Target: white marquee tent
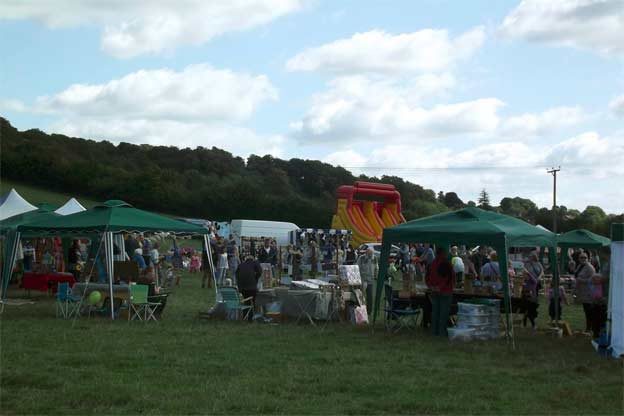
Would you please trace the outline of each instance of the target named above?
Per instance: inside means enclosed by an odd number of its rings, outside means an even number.
[[[68,215],[73,214],[79,212],[85,211],[87,209],[78,201],[73,197],[68,200],[65,204],[56,210],[55,213],[62,215]]]
[[[0,220],[3,220],[7,218],[27,212],[32,211],[38,208],[31,204],[22,197],[15,189],[11,189],[5,198],[0,206]]]

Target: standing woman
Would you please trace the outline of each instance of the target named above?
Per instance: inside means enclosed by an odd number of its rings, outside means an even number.
[[[227,251],[227,255],[229,271],[230,276],[235,282],[236,275],[236,271],[241,263],[240,258],[239,250],[235,240],[230,235],[230,239],[228,243]]]
[[[586,321],[585,333],[591,333],[592,321],[593,303],[591,289],[591,280],[596,273],[594,267],[588,262],[588,254],[585,252],[581,252],[578,256],[579,263],[574,273],[576,280],[576,295],[578,302],[582,303]]]
[[[293,280],[302,280],[301,264],[303,257],[303,252],[299,246],[294,246],[291,250],[290,254],[291,258],[292,266],[292,272]]]
[[[452,300],[453,289],[455,281],[455,274],[451,263],[445,250],[441,247],[438,247],[435,258],[431,264],[428,272],[426,280],[431,292],[432,314],[432,323],[431,321],[432,333],[435,336],[447,336],[447,326],[449,318]]]
[[[311,270],[310,272],[312,277],[315,277],[318,271],[319,251],[318,247],[315,241],[311,241],[309,245]]]

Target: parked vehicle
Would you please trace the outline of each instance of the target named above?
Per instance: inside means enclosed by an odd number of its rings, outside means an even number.
[[[382,243],[376,242],[366,242],[357,247],[357,252],[358,256],[366,253],[369,248],[373,248],[375,257],[380,258]],[[390,257],[394,257],[398,255],[400,249],[397,245],[392,245],[390,252]]]
[[[241,241],[240,240],[241,237],[250,237],[261,238],[259,237],[275,238],[278,246],[285,246],[289,244],[289,231],[300,229],[296,224],[288,222],[254,220],[236,219],[231,221],[229,230],[240,246]]]

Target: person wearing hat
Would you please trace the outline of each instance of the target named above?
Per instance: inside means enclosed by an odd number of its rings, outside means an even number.
[[[251,298],[255,305],[255,300],[257,293],[257,285],[262,273],[262,269],[259,262],[255,260],[253,256],[249,255],[245,257],[245,261],[241,263],[235,273],[239,289],[244,298]],[[252,318],[250,313],[250,320]]]
[[[142,252],[142,248],[136,248],[132,257],[132,261],[136,262],[140,270],[140,271],[144,271],[147,267],[145,260],[143,257]]]

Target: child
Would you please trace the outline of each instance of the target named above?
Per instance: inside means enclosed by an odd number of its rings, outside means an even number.
[[[195,251],[194,253],[193,251],[193,255],[191,256],[190,267],[189,269],[190,273],[196,273],[200,271],[201,264],[201,260]]]
[[[569,302],[567,298],[565,290],[563,286],[559,286],[559,290],[558,309],[556,318],[555,316],[555,307],[554,292],[553,288],[554,284],[554,279],[553,279],[549,288],[548,287],[549,310],[549,314],[551,321],[560,321],[562,314],[562,299],[566,305],[569,305]]]
[[[526,272],[522,292],[522,309],[524,313],[523,324],[526,328],[527,322],[527,318],[530,322],[534,332],[536,329],[536,319],[538,315],[538,309],[539,305],[537,285],[538,281],[533,274]]]

